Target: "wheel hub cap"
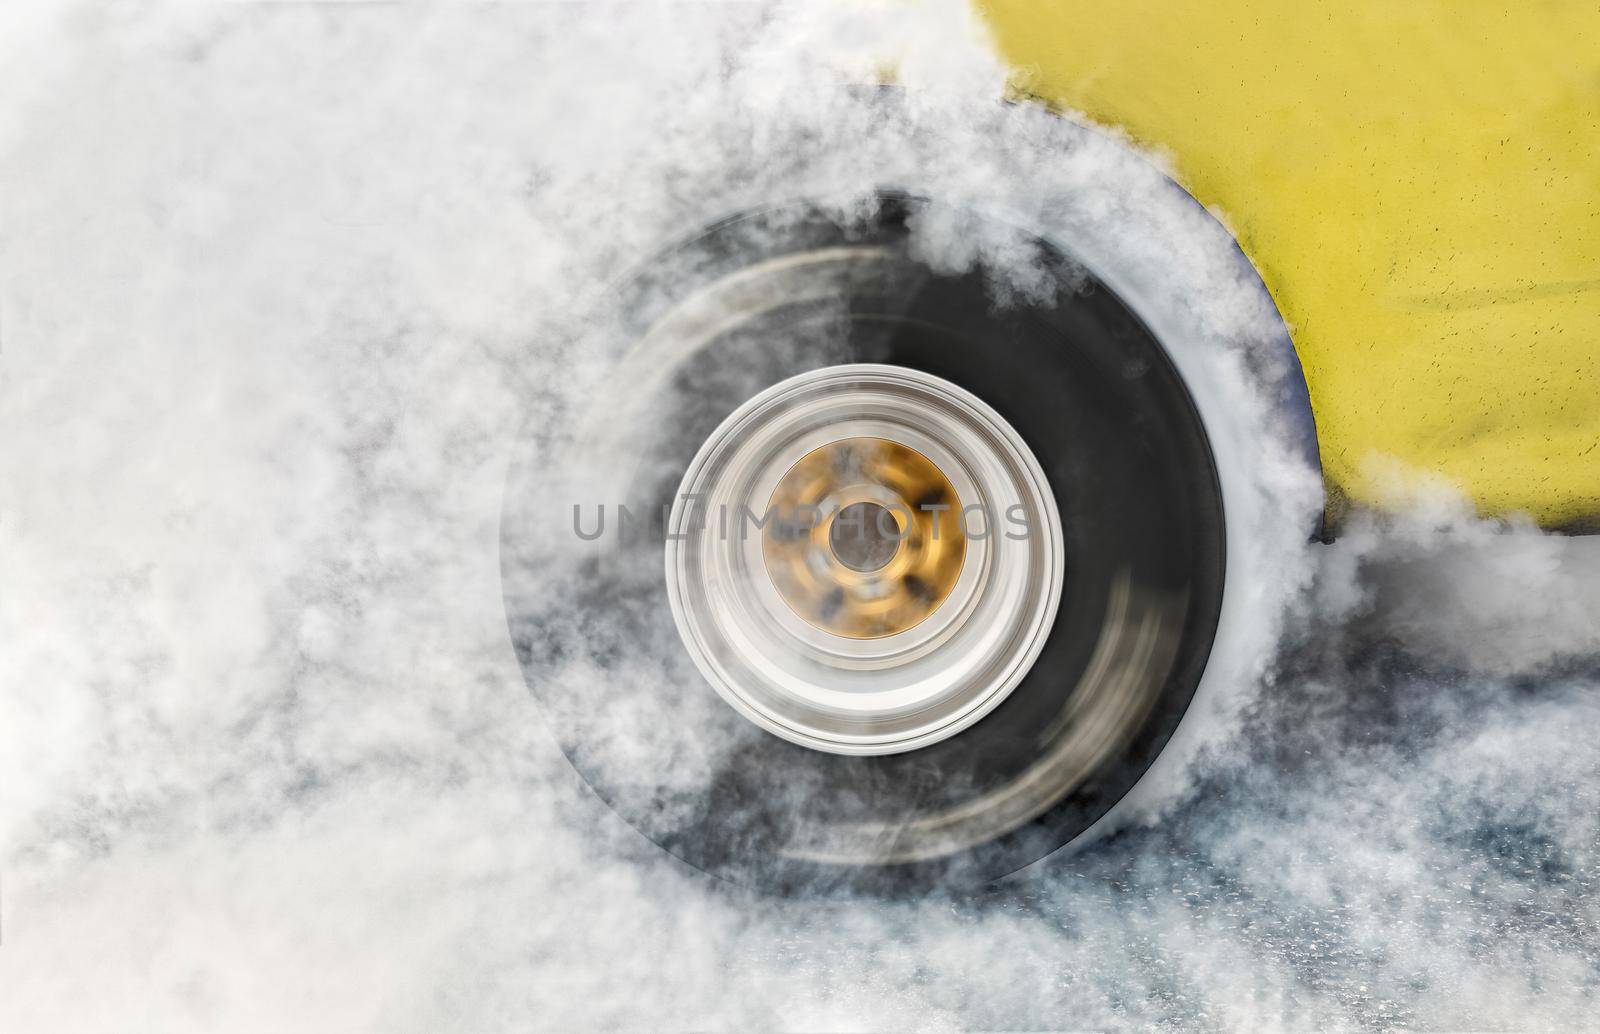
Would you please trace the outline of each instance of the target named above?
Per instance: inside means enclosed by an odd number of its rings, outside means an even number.
[[[1064,569],[1059,516],[1045,476],[1024,442],[998,414],[964,389],[918,370],[854,363],[814,371],[786,380],[745,403],[712,434],[690,465],[669,518],[666,573],[674,620],[691,656],[721,696],[757,724],[795,743],[840,754],[884,754],[914,749],[952,736],[998,706],[1036,658],[1054,619]]]
[[[811,451],[784,475],[767,504],[773,519],[763,531],[764,570],[793,613],[826,632],[858,639],[879,638],[907,631],[934,613],[953,590],[963,566],[967,540],[960,528],[961,502],[952,485],[938,467],[916,450],[886,439],[858,437],[833,442]]]

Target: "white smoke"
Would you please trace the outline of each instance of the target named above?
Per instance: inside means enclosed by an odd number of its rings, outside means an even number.
[[[579,405],[605,382],[606,367],[572,344],[584,306],[642,256],[724,212],[795,193],[847,194],[884,177],[934,184],[949,201],[994,201],[996,182],[1017,184],[1006,206],[1021,224],[1122,225],[1147,269],[1208,267],[1203,230],[1146,203],[1156,175],[1110,147],[1060,154],[1031,110],[995,107],[1005,79],[968,8],[702,6],[22,5],[5,11],[0,201],[0,1021],[6,1030],[905,1029],[1584,1027],[1600,972],[1594,890],[1600,762],[1588,741],[1600,678],[1593,544],[1478,519],[1441,487],[1414,494],[1400,519],[1361,518],[1330,548],[1265,515],[1303,511],[1305,490],[1273,440],[1230,445],[1258,463],[1248,612],[1259,617],[1151,804],[1161,823],[1129,830],[1090,855],[1047,861],[982,900],[785,902],[727,889],[667,858],[594,799],[549,739],[507,642],[497,564],[501,486],[530,408]],[[904,125],[966,127],[935,150],[910,152],[839,88],[890,71],[908,87]],[[1251,341],[1263,315],[1238,291],[1193,312],[1199,339]],[[1003,259],[1005,244],[930,225],[921,238],[931,260]],[[1220,354],[1211,369],[1247,412],[1262,413],[1239,355]]]

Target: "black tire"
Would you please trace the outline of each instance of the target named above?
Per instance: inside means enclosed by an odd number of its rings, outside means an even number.
[[[623,340],[641,333],[680,299],[733,272],[784,254],[837,246],[876,245],[893,255],[893,276],[840,281],[836,295],[772,308],[721,330],[679,361],[647,407],[656,417],[650,431],[604,461],[628,465],[629,511],[653,516],[650,532],[597,553],[529,539],[552,525],[531,510],[572,504],[549,499],[536,482],[564,459],[535,448],[510,481],[501,538],[509,626],[525,676],[570,761],[604,800],[656,843],[699,869],[740,882],[789,891],[835,887],[916,888],[944,879],[969,884],[992,880],[1048,855],[1085,832],[1135,785],[1172,735],[1199,685],[1217,625],[1224,579],[1224,521],[1220,489],[1201,417],[1161,344],[1120,298],[1044,239],[1028,238],[1034,268],[1048,271],[1047,291],[997,301],[994,269],[936,273],[913,258],[908,224],[929,202],[883,193],[865,217],[840,220],[803,203],[740,215],[665,253],[622,286],[612,300]],[[1051,481],[1065,536],[1066,572],[1059,609],[1045,647],[1026,677],[993,713],[946,741],[898,755],[855,757],[815,752],[759,730],[722,705],[684,656],[667,606],[659,518],[700,444],[730,412],[758,390],[806,370],[848,362],[884,363],[921,370],[956,383],[992,405],[1028,443]],[[1152,639],[1091,772],[1045,791],[1024,822],[932,858],[895,850],[897,830],[1012,791],[1071,730],[1070,704],[1103,646],[1115,599],[1133,603]],[[881,829],[882,835],[858,856],[842,858],[793,849],[820,828]],[[650,747],[630,756],[594,713],[637,713],[642,706],[654,731]],[[680,775],[704,758],[711,758],[700,779]],[[642,685],[637,671],[659,670],[659,681]]]

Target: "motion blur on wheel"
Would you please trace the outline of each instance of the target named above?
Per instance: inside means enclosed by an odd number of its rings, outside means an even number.
[[[688,864],[733,881],[779,890],[984,884],[1087,837],[1153,766],[1201,689],[1224,617],[1230,550],[1229,462],[1217,463],[1217,442],[1251,437],[1212,373],[1184,373],[1173,344],[1204,338],[1182,292],[1148,293],[1122,242],[1153,231],[1118,214],[1065,232],[915,189],[879,187],[720,212],[610,285],[569,348],[599,372],[588,398],[539,413],[525,456],[507,487],[501,562],[511,631],[529,684],[577,772],[630,824]],[[1266,294],[1224,230],[1215,226],[1216,254],[1253,300]],[[1304,411],[1304,386],[1292,361],[1276,371],[1284,410]],[[1182,190],[1151,172],[1160,195],[1188,217],[1208,219]],[[1072,145],[1110,146],[1099,135],[1039,112]],[[956,263],[939,255],[951,227],[975,242]]]

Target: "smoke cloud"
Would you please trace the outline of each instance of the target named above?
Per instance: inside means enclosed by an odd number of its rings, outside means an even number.
[[[0,877],[0,1022],[7,1030],[992,1029],[1585,1029],[1600,980],[1600,758],[1588,732],[1600,717],[1600,543],[1478,517],[1449,486],[1394,469],[1394,516],[1358,515],[1332,546],[1306,544],[1301,521],[1316,499],[1261,388],[1270,313],[1212,253],[1214,227],[1162,201],[1165,181],[1112,137],[1063,149],[1051,116],[996,104],[1006,78],[965,6],[236,4],[11,5],[0,21]],[[612,385],[613,361],[584,343],[607,287],[663,245],[723,214],[783,197],[849,199],[884,183],[935,191],[953,206],[1000,207],[1019,225],[1116,229],[1126,259],[1186,303],[1196,357],[1260,436],[1221,443],[1248,469],[1249,625],[1220,647],[1210,690],[1126,823],[1091,850],[1045,860],[981,896],[937,891],[920,900],[779,900],[719,884],[664,854],[614,815],[567,765],[526,689],[506,631],[499,563],[502,489],[519,448],[545,456]],[[996,296],[1037,299],[1043,280],[1013,240],[930,219],[915,240],[930,265],[1006,269]],[[847,88],[888,74],[908,88],[891,108]],[[650,730],[610,727],[620,750]],[[561,677],[601,677],[578,655]]]

